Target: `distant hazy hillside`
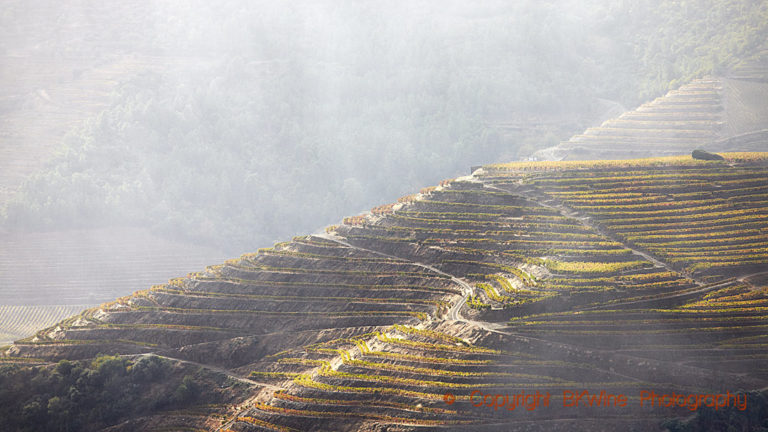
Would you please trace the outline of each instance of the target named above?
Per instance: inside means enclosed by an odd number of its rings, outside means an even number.
[[[85,306],[79,305],[45,305],[41,306],[0,306],[0,344],[7,344],[11,343],[15,340],[21,339],[32,335],[42,327],[46,327],[56,323],[83,310]]]
[[[3,141],[8,185],[0,185],[14,198],[4,203],[4,225],[11,229],[47,229],[138,224],[166,235],[214,245],[235,253],[325,225],[340,216],[375,204],[378,196],[393,199],[418,186],[439,181],[438,173],[458,175],[472,165],[516,159],[569,138],[602,117],[606,99],[631,107],[705,74],[721,72],[765,44],[766,2],[696,0],[681,4],[673,1],[605,2],[486,2],[469,8],[465,2],[362,4],[355,2],[229,2],[227,7],[213,7],[210,2],[127,2],[114,9],[86,0],[75,6],[11,1],[2,17],[0,55],[13,73],[0,83],[5,100],[0,119],[15,141]],[[61,143],[60,154],[42,171],[34,173]]]

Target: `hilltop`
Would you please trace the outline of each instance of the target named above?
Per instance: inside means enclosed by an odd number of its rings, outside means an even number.
[[[686,156],[616,161],[534,162],[488,165],[466,177],[450,180],[329,227],[326,233],[302,236],[88,310],[6,348],[4,363],[90,359],[101,353],[137,360],[148,355],[166,358],[178,368],[197,366],[202,374],[230,377],[229,397],[206,389],[194,403],[195,415],[184,417],[184,427],[241,431],[270,430],[407,430],[471,426],[480,430],[562,430],[630,427],[656,431],[663,419],[688,416],[687,408],[641,408],[636,400],[616,410],[560,407],[562,390],[579,389],[637,396],[640,390],[719,393],[763,389],[768,383],[763,366],[766,292],[768,164],[767,153],[726,153],[724,161],[699,161]],[[553,408],[502,412],[472,407],[469,397],[474,389],[495,393],[552,392]],[[180,417],[159,407],[152,416],[122,417],[114,430],[176,430]],[[166,377],[169,387],[180,385],[178,373]],[[446,391],[456,396],[454,405],[443,401]],[[249,385],[230,387],[241,380]]]

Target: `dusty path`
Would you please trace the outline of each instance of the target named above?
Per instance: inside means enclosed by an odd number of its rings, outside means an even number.
[[[460,286],[464,295],[461,300],[456,302],[448,311],[448,319],[454,321],[463,322],[490,332],[508,334],[508,333],[499,330],[506,327],[502,324],[498,324],[494,323],[469,320],[463,317],[460,313],[461,309],[466,303],[467,299],[471,296],[474,291],[471,285],[461,279],[427,264],[415,261],[407,260],[410,264],[416,265],[436,273],[450,278],[452,282]],[[345,246],[367,252],[372,253],[389,258],[403,260],[404,258],[384,253],[376,250],[365,248],[348,243],[342,237],[325,233],[321,234],[314,234],[314,236],[330,240]]]
[[[153,355],[161,358],[195,366],[206,369],[210,371],[222,374],[233,380],[252,386],[258,386],[276,390],[283,389],[281,387],[266,383],[256,381],[237,375],[233,374],[231,370],[220,367],[177,358],[154,352],[145,352],[147,353],[122,355],[121,357],[129,358],[138,360],[139,359]]]
[[[235,381],[251,386],[259,387],[273,391],[284,390],[284,388],[270,384],[256,381],[233,374],[230,370],[223,368],[168,356],[152,352],[147,353],[124,355],[120,357],[124,357],[138,360],[138,359],[152,355],[169,360],[178,362],[202,368],[213,372],[220,373]],[[240,403],[238,408],[238,412],[234,415],[219,428],[215,429],[219,431],[227,430],[232,427],[240,415],[250,410],[252,405],[261,396],[261,391],[257,391],[250,397]]]
[[[762,271],[749,274],[740,276],[735,279],[739,281],[740,282],[745,282],[757,288],[752,282],[748,280],[756,276],[764,275],[768,274],[768,270],[764,271]]]
[[[673,272],[679,273],[679,271],[673,268],[668,264],[641,250],[632,247],[611,233],[607,232],[595,224],[591,223],[592,219],[588,216],[579,213],[568,208],[563,205],[554,205],[548,204],[539,197],[524,191],[503,189],[489,184],[483,183],[484,187],[490,189],[506,193],[517,194],[543,207],[558,211],[561,215],[579,220],[582,225],[595,231],[599,234],[611,240],[622,244],[625,248],[630,249],[633,253],[642,257],[651,262],[658,267],[662,267]],[[706,284],[691,278],[696,283],[700,285]]]

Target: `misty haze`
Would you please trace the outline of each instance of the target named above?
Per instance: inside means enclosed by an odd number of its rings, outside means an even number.
[[[246,1],[6,1],[0,11],[0,388],[0,423],[11,430],[431,430],[521,430],[534,419],[538,430],[660,430],[758,430],[767,417],[764,326],[768,291],[768,2],[763,0],[509,1]],[[703,397],[691,405],[640,407],[640,391],[739,395],[751,409],[728,404],[709,417]],[[553,408],[519,409],[506,416],[473,403],[473,389],[490,394],[551,391]],[[626,407],[565,409],[563,388],[629,397]]]

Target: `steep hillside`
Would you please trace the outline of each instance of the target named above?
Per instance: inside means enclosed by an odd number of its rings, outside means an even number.
[[[626,158],[670,155],[690,152],[691,149],[714,140],[723,126],[722,115],[722,85],[719,79],[707,78],[697,80],[650,102],[642,105],[634,111],[627,112],[615,119],[607,120],[599,127],[592,127],[555,147],[538,152],[535,156],[541,159],[569,160],[586,159],[622,159]]]
[[[326,233],[299,237],[83,312],[5,349],[5,363],[92,358],[98,354],[159,355],[253,384],[240,390],[219,430],[428,430],[434,428],[493,430],[613,430],[630,427],[658,431],[663,419],[689,416],[688,407],[640,406],[641,391],[704,395],[766,388],[764,328],[768,291],[763,287],[768,266],[768,154],[732,153],[723,161],[701,161],[686,157],[590,162],[534,162],[487,166],[468,177],[448,181],[328,228]],[[513,410],[473,406],[478,391],[484,394],[551,393],[550,406]],[[627,406],[562,406],[567,390],[628,396]],[[149,430],[174,430],[163,410],[140,420]],[[189,424],[207,428],[223,411],[196,407],[201,417]],[[132,430],[138,420],[127,414],[113,430]]]
[[[714,151],[768,151],[768,110],[764,101],[768,99],[768,53],[762,52],[735,66],[725,77],[710,77],[698,79],[619,116],[604,122],[598,127],[593,127],[556,146],[541,150],[534,154],[535,158],[543,160],[567,160],[616,159],[663,156],[688,153],[696,148],[705,148]]]

